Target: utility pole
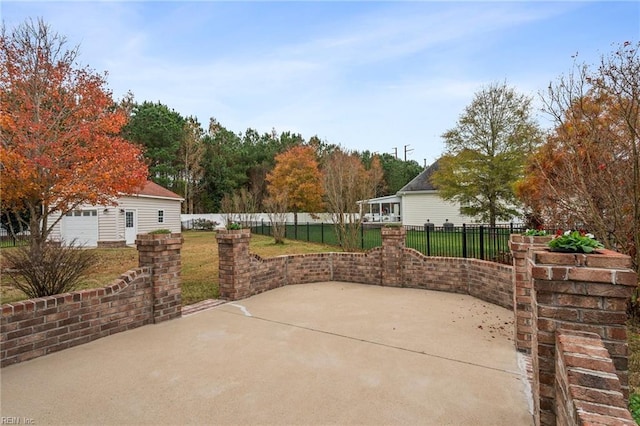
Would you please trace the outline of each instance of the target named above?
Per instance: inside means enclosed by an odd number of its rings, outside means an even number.
[[[404,145],[404,160],[406,163],[407,159],[407,153],[410,152],[414,151],[414,149],[406,149],[411,145]]]
[[[398,148],[396,147],[392,148],[394,149],[394,153],[396,160],[398,157]]]

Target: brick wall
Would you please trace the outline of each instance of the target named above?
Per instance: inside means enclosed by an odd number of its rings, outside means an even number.
[[[626,337],[626,304],[637,283],[637,275],[630,269],[631,261],[629,257],[604,249],[601,254],[577,254],[557,253],[531,248],[528,252],[528,275],[532,284],[531,298],[533,319],[532,351],[533,385],[536,425],[556,425],[561,419],[556,418],[557,395],[556,372],[557,339],[559,330],[586,332],[597,335],[608,352],[624,397],[628,399],[628,351]]]
[[[531,298],[532,284],[531,280],[529,279],[527,265],[528,265],[527,256],[530,248],[544,248],[553,237],[551,236],[527,236],[514,234],[510,236],[510,240],[509,245],[511,250],[513,261],[513,300],[516,349],[521,352],[529,354],[531,353],[533,327],[532,320],[533,316],[532,311],[532,302]]]
[[[178,316],[181,312],[180,299],[180,281],[178,272],[181,240],[180,234],[165,235],[139,235],[137,241],[140,258],[140,267],[127,272],[112,284],[103,288],[78,291],[3,305],[0,320],[0,366],[6,366],[82,344],[109,335]]]
[[[601,339],[597,334],[572,330],[559,330],[556,334],[555,379],[554,385],[556,397],[555,402],[556,422],[560,425],[585,425],[589,424],[624,425],[635,425],[628,408],[615,367]]]
[[[383,245],[363,253],[329,253],[281,256],[265,260],[249,253],[250,230],[220,230],[216,236],[219,246],[220,268],[220,296],[225,299],[236,300],[285,285],[325,281],[340,281],[378,285],[427,289],[469,294],[481,299],[511,309],[513,297],[511,281],[512,267],[491,262],[473,259],[428,257],[404,246],[404,228],[382,228]]]

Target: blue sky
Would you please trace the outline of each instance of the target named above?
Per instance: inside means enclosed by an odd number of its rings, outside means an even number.
[[[640,40],[640,2],[528,2],[348,1],[256,1],[136,2],[114,1],[17,2],[2,0],[0,12],[5,25],[11,27],[29,18],[42,17],[59,33],[67,36],[70,46],[80,45],[80,62],[100,72],[108,71],[108,86],[118,100],[130,89],[138,101],[159,101],[182,114],[196,116],[206,129],[211,116],[233,132],[243,132],[249,127],[265,133],[271,130],[299,132],[307,139],[314,135],[349,149],[394,153],[396,147],[401,159],[405,145],[409,145],[407,159],[430,163],[445,151],[441,135],[453,126],[476,92],[494,82],[505,82],[520,92],[533,97],[539,107],[538,94],[561,75],[570,72],[576,52],[580,61],[595,64],[618,43]],[[549,125],[542,114],[540,124]]]

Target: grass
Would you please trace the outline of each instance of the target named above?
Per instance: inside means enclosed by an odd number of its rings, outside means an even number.
[[[218,253],[215,232],[199,231],[188,231],[183,233],[184,243],[181,251],[182,273],[182,302],[186,305],[218,296]],[[128,247],[113,249],[94,249],[99,259],[98,264],[89,271],[86,278],[80,284],[78,289],[96,288],[108,285],[126,271],[138,266],[138,254],[135,248]],[[250,246],[251,251],[263,257],[272,257],[287,254],[310,253],[337,251],[336,247],[332,246],[291,240],[287,240],[285,245],[276,245],[271,237],[256,235],[252,235]],[[24,294],[12,286],[10,278],[4,274],[0,274],[0,300],[4,303],[9,303],[27,299]],[[3,268],[2,252],[0,252],[0,264]],[[13,248],[4,248],[3,250],[13,250]]]
[[[427,234],[422,227],[406,227],[406,246],[428,255],[435,256],[465,257],[469,257],[499,261],[504,254],[509,251],[508,245],[510,233],[510,228],[499,228],[494,232],[490,232],[488,227],[484,227],[482,235],[477,227],[468,227],[464,230],[460,227],[447,231],[440,228],[432,230]],[[292,239],[317,242],[338,246],[338,242],[333,225],[329,224],[312,224],[306,223],[297,225],[286,225],[286,237]],[[382,242],[380,227],[362,227],[360,247],[365,250],[380,246]],[[254,232],[265,233],[270,233],[270,226],[266,224],[255,226]]]

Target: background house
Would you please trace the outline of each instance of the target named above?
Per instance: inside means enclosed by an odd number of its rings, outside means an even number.
[[[166,229],[177,233],[181,232],[181,223],[180,218],[182,197],[148,180],[144,187],[137,195],[124,195],[116,199],[117,206],[101,206],[83,205],[65,215],[52,231],[50,238],[54,240],[69,242],[75,239],[77,243],[90,247],[114,247],[134,244],[137,234],[150,232],[159,229]]]
[[[394,222],[412,226],[424,226],[428,221],[436,226],[441,226],[445,223],[451,223],[455,226],[459,226],[465,223],[472,223],[476,221],[473,217],[461,215],[459,203],[449,202],[440,197],[437,189],[429,180],[438,167],[438,162],[436,161],[398,191],[396,195],[372,199],[362,203],[366,221],[383,222]]]

